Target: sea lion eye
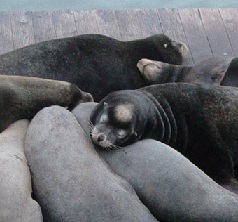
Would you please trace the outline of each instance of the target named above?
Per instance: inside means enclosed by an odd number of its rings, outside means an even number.
[[[108,116],[104,114],[100,117],[100,123],[104,123],[108,121]]]
[[[118,138],[122,138],[126,137],[127,133],[125,130],[120,129],[120,130],[117,131],[117,136]]]

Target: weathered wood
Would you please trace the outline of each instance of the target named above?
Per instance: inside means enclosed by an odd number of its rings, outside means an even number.
[[[198,9],[194,9],[190,8],[191,9],[178,9],[178,10],[182,23],[185,33],[194,62],[196,63],[200,61],[213,56],[207,37],[200,16]]]
[[[236,57],[238,56],[238,9],[236,8],[225,8],[227,9],[224,8],[220,9],[219,9],[223,22],[225,26],[226,31],[229,39],[232,46],[233,51]]]
[[[99,27],[99,33],[113,38],[120,39],[118,40],[122,39],[121,34],[119,28],[118,22],[114,10],[98,10],[97,12],[96,10],[98,29]]]
[[[138,21],[135,10],[117,10],[115,11],[118,22],[122,40],[128,40],[126,41],[142,38],[142,34],[141,27]]]
[[[68,10],[64,11],[55,11],[52,13],[53,21],[55,26],[56,36],[58,38],[62,38],[67,37],[74,36],[78,34],[76,27],[74,13],[75,12]]]
[[[0,54],[1,54],[5,53],[14,49],[13,34],[12,35],[11,20],[11,15],[7,12],[5,12],[1,11],[0,14]]]
[[[156,9],[140,9],[135,11],[141,29],[142,37],[145,38],[152,35],[157,34],[163,33],[160,23],[160,21]]]
[[[187,40],[178,11],[176,10],[178,9],[158,9],[158,15],[160,19],[161,23],[161,26],[165,35],[169,36],[172,39],[177,41],[181,41],[184,42],[190,49],[189,43]],[[185,58],[184,64],[188,64],[186,65],[192,64],[194,63],[191,52],[190,50],[189,52],[186,59]]]
[[[217,57],[231,57],[235,56],[233,51],[224,26],[220,13],[218,9],[199,9],[201,16],[204,28],[206,32],[206,34],[208,38],[213,55]]]
[[[11,15],[11,21],[12,33],[14,45],[14,49],[23,47],[35,43],[34,32],[32,18],[29,12],[9,12],[9,15]]]
[[[52,15],[52,12],[43,11],[41,12],[29,12],[32,18],[34,30],[35,41],[36,43],[39,42],[57,38],[55,28]]]
[[[78,34],[96,34],[100,33],[99,30],[98,26],[97,19],[96,11],[94,10],[90,11],[75,11],[73,12],[74,14],[75,21]]]
[[[97,33],[106,35],[117,39],[126,40],[132,40],[140,38],[144,38],[159,33],[163,33],[167,35],[172,39],[185,42],[189,47],[190,51],[189,60],[184,61],[186,64],[191,63],[192,58],[195,63],[202,60],[214,56],[238,56],[238,9],[191,9],[146,9],[124,10],[101,10],[79,11],[73,11],[67,10],[63,11],[43,12],[0,12],[0,52],[1,54],[30,44],[51,39],[72,36],[87,33]]]

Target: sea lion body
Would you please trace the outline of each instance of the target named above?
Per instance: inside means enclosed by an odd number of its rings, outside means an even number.
[[[1,200],[0,207],[0,221],[5,222],[43,222],[41,208],[37,202],[32,199],[32,188],[31,177],[29,168],[27,160],[24,152],[25,138],[29,124],[29,120],[20,120],[15,123],[11,124],[7,129],[0,133],[0,167],[1,165],[0,178],[1,181],[0,186],[0,196]]]
[[[231,180],[233,177],[233,166],[238,166],[238,142],[237,138],[238,132],[238,90],[233,87],[223,87],[207,85],[178,83],[172,83],[168,84],[155,85],[142,88],[138,90],[124,90],[112,93],[103,99],[95,108],[91,115],[92,129],[92,140],[98,145],[104,148],[111,148],[119,146],[124,146],[146,138],[152,138],[169,145],[183,154],[207,174],[221,184]],[[118,106],[124,107],[124,112],[129,112],[133,116],[127,121],[122,121],[120,115],[115,115]],[[123,130],[124,134],[123,139],[119,138],[115,132]],[[116,135],[116,139],[111,140],[111,134]],[[102,142],[108,146],[100,145]]]
[[[238,87],[238,58],[215,58],[217,57],[204,60],[192,66],[176,65],[165,63],[158,61],[154,61],[147,59],[142,59],[138,62],[137,66],[146,82],[151,85],[152,84],[159,84],[173,82],[181,82],[203,84],[208,84],[228,86],[234,86]]]
[[[55,106],[42,109],[33,119],[30,124],[25,141],[25,152],[32,175],[34,196],[41,206],[44,221],[51,222],[150,222],[157,222],[146,207],[142,204],[136,193],[129,183],[122,177],[113,172],[107,164],[95,150],[89,139],[85,136],[85,132],[75,118],[72,113],[61,107]]]
[[[174,149],[160,142],[149,139],[145,139],[128,146],[108,152],[95,146],[95,148],[114,172],[127,180],[132,185],[141,201],[159,221],[181,222],[237,222],[238,214],[238,196],[235,194],[226,190],[220,186],[186,158]],[[72,111],[75,116],[88,137],[90,137],[88,122],[92,111],[97,103],[83,103],[78,106]]]
[[[85,102],[92,101],[92,96],[88,93],[81,91],[78,87],[73,84],[67,82],[61,81],[43,79],[31,77],[15,76],[10,76],[0,75],[0,101],[1,105],[0,112],[0,132],[16,121],[22,119],[29,119],[33,118],[38,111],[44,107],[52,105],[58,105],[66,107],[70,109],[74,108],[74,106],[81,102]]]
[[[181,64],[183,56],[187,49],[183,43],[174,42],[164,35],[155,35],[144,39],[140,39],[133,41],[119,41],[115,39],[101,35],[91,34],[86,34],[67,38],[51,40],[27,46],[2,55],[0,57],[0,73],[8,75],[19,75],[36,77],[67,81],[75,84],[81,89],[92,94],[95,101],[99,101],[110,92],[122,89],[134,89],[142,87],[146,85],[136,66],[139,59],[146,57],[155,60],[176,64]]]

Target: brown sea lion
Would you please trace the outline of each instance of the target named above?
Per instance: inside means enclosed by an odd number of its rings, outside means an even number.
[[[169,63],[176,64],[181,64],[185,53],[187,52],[187,48],[184,43],[174,41],[162,34],[154,35],[144,39],[139,39],[132,41],[121,41],[101,35],[95,34],[86,34],[77,36],[60,39],[55,39],[31,45],[0,55],[0,73],[10,75],[18,75],[51,79],[67,81],[75,84],[83,91],[91,93],[95,101],[99,101],[110,92],[122,89],[135,89],[145,86],[146,84],[136,66],[137,62],[144,57]]]
[[[0,132],[6,128],[12,123],[20,119],[29,119],[33,118],[38,111],[44,107],[52,105],[58,105],[66,107],[70,109],[74,108],[74,106],[81,102],[87,102],[92,101],[92,96],[88,93],[81,91],[78,87],[73,84],[67,82],[61,81],[43,79],[31,77],[15,76],[10,76],[0,75],[0,101],[1,105],[0,110]]]

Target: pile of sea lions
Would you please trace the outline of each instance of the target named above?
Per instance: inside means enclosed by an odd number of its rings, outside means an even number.
[[[0,112],[0,162],[2,169],[0,176],[4,182],[0,186],[0,195],[3,203],[0,208],[0,221],[48,221],[71,221],[103,222],[108,221],[144,221],[201,222],[205,221],[238,222],[238,177],[236,173],[238,163],[238,58],[210,58],[192,66],[181,65],[189,48],[184,43],[175,41],[162,34],[132,41],[121,41],[101,35],[88,34],[61,39],[56,39],[31,45],[0,55],[0,101],[2,105]],[[10,170],[15,172],[14,179],[8,176]],[[11,193],[16,193],[15,188],[20,191],[11,199]],[[19,204],[25,206],[24,210],[19,211]],[[5,192],[7,186],[10,190],[9,194]]]

